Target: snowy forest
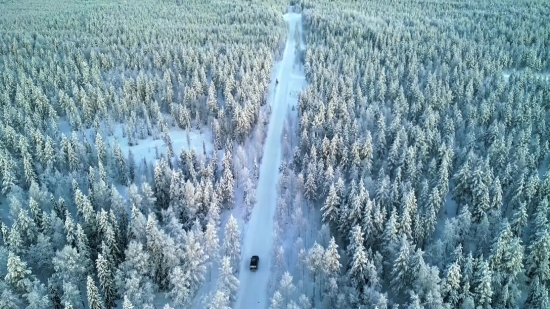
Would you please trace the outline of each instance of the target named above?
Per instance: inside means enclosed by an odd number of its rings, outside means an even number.
[[[0,309],[157,309],[196,308],[219,309],[348,309],[451,309],[550,308],[550,171],[550,33],[548,25],[550,2],[535,0],[365,0],[232,0],[87,0],[0,0]],[[258,242],[270,247],[255,273],[248,270],[249,253],[264,252]]]
[[[0,5],[0,171],[1,187],[0,308],[163,308],[206,307],[221,308],[230,302],[236,289],[234,272],[239,254],[240,231],[254,204],[255,186],[269,111],[266,98],[271,69],[286,37],[282,16],[288,5],[271,1],[236,2],[212,1],[3,1]],[[206,292],[200,287],[211,281],[217,282]]]
[[[283,266],[272,289],[272,308],[282,308],[292,301],[299,308],[457,308],[549,308],[550,252],[549,216],[550,177],[548,173],[550,88],[550,33],[545,21],[550,13],[549,2],[537,1],[304,1],[296,3],[302,12],[306,50],[303,58],[308,87],[299,97],[298,141],[281,178],[282,187],[279,216],[280,226],[288,219],[298,228],[294,249],[278,262]],[[311,234],[298,223],[306,212],[317,210],[320,215]],[[282,236],[273,253],[283,252],[287,238]],[[292,234],[280,228],[280,234]]]

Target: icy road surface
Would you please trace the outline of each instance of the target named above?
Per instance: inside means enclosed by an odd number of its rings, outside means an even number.
[[[287,111],[290,105],[296,105],[297,101],[296,93],[300,90],[305,76],[293,75],[293,65],[295,61],[295,32],[296,24],[301,22],[301,14],[293,13],[288,13],[283,16],[289,26],[289,30],[285,48],[279,71],[276,76],[279,82],[271,99],[272,113],[270,118],[267,136],[264,147],[264,153],[261,165],[257,190],[257,201],[246,229],[243,242],[239,278],[240,284],[234,309],[264,309],[269,307],[269,297],[267,293],[268,280],[270,276],[271,252],[273,241],[273,227],[274,213],[276,208],[277,192],[276,186],[279,174],[278,170],[281,162],[281,137]],[[257,271],[253,272],[249,270],[250,259],[252,255],[258,255],[260,259]]]

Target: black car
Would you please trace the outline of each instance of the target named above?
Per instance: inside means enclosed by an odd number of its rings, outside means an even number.
[[[250,270],[252,270],[254,271],[258,269],[259,259],[259,257],[257,255],[253,255],[255,256],[252,256],[250,263]]]

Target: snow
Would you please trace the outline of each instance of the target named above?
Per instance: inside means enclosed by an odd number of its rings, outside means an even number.
[[[509,81],[510,76],[513,74],[521,74],[526,70],[519,70],[505,69],[504,71],[503,69],[502,75],[506,83],[510,82]],[[533,76],[544,79],[550,79],[550,74],[548,73],[544,73],[532,72]]]
[[[438,238],[442,236],[445,226],[445,222],[453,218],[457,215],[457,203],[453,200],[452,193],[449,192],[446,196],[442,211],[439,212],[438,218],[435,231],[435,237]]]
[[[270,276],[271,254],[273,239],[274,216],[277,197],[277,185],[281,160],[281,136],[287,112],[292,104],[296,102],[297,98],[291,96],[297,86],[302,84],[303,77],[294,77],[292,72],[295,61],[295,48],[294,33],[297,22],[301,22],[301,14],[287,13],[283,18],[289,23],[289,31],[283,57],[280,64],[277,76],[279,83],[276,87],[274,97],[270,97],[272,109],[267,136],[264,147],[263,159],[260,166],[260,173],[257,191],[257,201],[248,224],[244,230],[244,236],[242,250],[242,258],[239,275],[240,286],[234,308],[267,308],[269,304],[269,298],[267,292],[268,283]],[[248,269],[251,255],[258,255],[260,259],[258,270],[253,273]]]
[[[150,136],[145,139],[137,139],[137,145],[129,146],[127,138],[123,136],[123,124],[118,124],[113,127],[114,134],[108,137],[102,136],[104,140],[111,144],[115,142],[118,142],[124,154],[128,157],[129,149],[133,152],[136,164],[138,164],[144,159],[149,163],[153,163],[157,160],[156,151],[157,148],[159,154],[166,154],[166,148],[162,139],[154,139]],[[207,128],[203,128],[199,131],[195,130],[186,131],[176,127],[171,127],[169,131],[173,146],[174,156],[179,156],[182,149],[194,149],[197,154],[203,153],[203,141],[208,155],[212,154],[213,146],[210,132]],[[67,121],[63,120],[59,122],[59,131],[69,137],[72,133],[72,129]],[[95,141],[94,129],[86,129],[85,134],[89,141]],[[187,140],[187,131],[189,134],[189,144]]]
[[[152,304],[155,308],[162,309],[166,304],[170,304],[170,299],[165,296],[167,295],[163,292],[158,292],[153,294],[154,296],[154,300],[153,298]],[[115,300],[116,309],[117,308],[123,309],[121,308],[123,308],[122,303],[123,305],[123,298]]]
[[[122,137],[122,126],[118,125],[115,129],[114,137],[109,137],[109,142],[118,141],[123,152],[128,156],[128,150],[131,149],[134,155],[136,163],[144,159],[148,162],[154,162],[156,159],[155,149],[158,148],[159,153],[166,154],[166,148],[162,139],[154,139],[151,137],[146,138],[148,139],[138,140],[138,145],[129,146],[126,138]],[[208,155],[211,154],[213,149],[209,132],[202,128],[203,132],[189,131],[189,144],[187,140],[187,131],[180,129],[176,127],[169,130],[170,136],[173,146],[175,156],[179,156],[182,149],[194,149],[196,153],[203,153],[203,141]]]

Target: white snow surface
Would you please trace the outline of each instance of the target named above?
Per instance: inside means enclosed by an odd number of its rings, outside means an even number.
[[[102,136],[105,142],[119,144],[124,154],[128,157],[129,149],[133,152],[135,161],[138,166],[142,160],[154,164],[157,159],[156,148],[159,154],[166,155],[166,146],[162,139],[154,139],[150,136],[145,139],[138,139],[136,145],[129,146],[127,138],[123,136],[123,124],[117,124],[113,126],[113,136]],[[170,127],[169,132],[173,147],[174,155],[179,157],[182,149],[190,150],[194,149],[197,154],[203,154],[203,142],[206,149],[207,154],[212,155],[213,147],[211,133],[207,127],[203,128],[200,131],[196,130],[185,131],[177,127]],[[73,133],[71,127],[65,119],[59,122],[59,131],[69,137]],[[85,129],[85,135],[90,142],[95,142],[95,136],[92,129]],[[189,144],[187,138],[187,134],[189,134]]]
[[[296,61],[294,32],[297,23],[301,22],[301,14],[293,13],[286,13],[283,18],[289,23],[289,30],[286,45],[277,76],[279,82],[275,89],[274,97],[269,98],[272,109],[267,136],[264,147],[264,153],[260,168],[259,180],[257,188],[257,202],[254,208],[244,234],[243,244],[241,249],[242,259],[240,266],[239,277],[240,284],[234,308],[239,309],[245,309],[252,308],[256,309],[267,308],[269,304],[269,298],[267,288],[270,277],[271,255],[273,240],[274,213],[276,208],[277,192],[277,184],[279,176],[279,168],[281,161],[281,136],[286,116],[290,105],[295,104],[296,99],[291,96],[296,84],[302,85],[303,77],[293,74],[293,66]],[[254,255],[259,255],[259,266],[257,271],[253,272],[249,270],[250,257]]]
[[[182,149],[191,150],[189,149],[194,149],[197,154],[203,154],[203,142],[206,149],[207,154],[211,155],[213,148],[211,140],[210,133],[207,128],[202,128],[200,132],[194,130],[188,131],[175,127],[169,129],[170,138],[172,142],[174,152],[174,155],[179,157]],[[118,125],[115,129],[114,137],[108,138],[109,142],[114,142],[118,141],[124,154],[127,155],[130,148],[134,154],[134,157],[137,164],[144,159],[148,162],[154,163],[156,160],[156,148],[158,148],[160,154],[166,154],[166,146],[162,139],[154,139],[150,137],[138,140],[138,145],[129,146],[126,137],[122,137],[122,126]],[[189,144],[187,138],[187,134],[189,134]]]

